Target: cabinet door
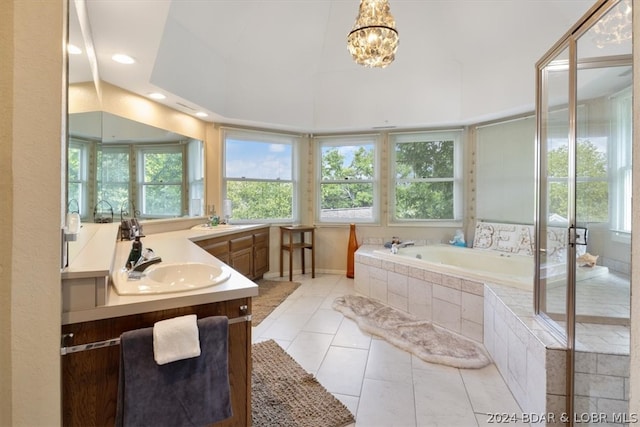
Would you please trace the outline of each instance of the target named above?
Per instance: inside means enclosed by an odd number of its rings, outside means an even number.
[[[109,346],[75,353],[71,353],[61,356],[62,382],[62,426],[113,426],[115,422],[120,358],[120,346]],[[72,324],[62,326],[62,334],[74,333],[68,345],[76,345],[117,338],[124,332],[141,328],[152,327],[158,321],[195,313],[200,318],[219,315],[225,315],[231,319],[248,313],[241,307],[251,307],[249,298],[151,312],[113,318]],[[233,417],[213,425],[217,427],[243,427],[251,425],[251,322],[237,322],[229,325],[228,364]]]
[[[254,277],[257,278],[262,277],[269,269],[269,231],[265,232],[254,234]]]
[[[209,253],[217,258],[223,262],[229,264],[229,242],[225,240],[215,243],[210,244],[203,248]]]
[[[229,242],[227,238],[220,238],[208,239],[200,241],[194,242],[199,246],[205,250],[210,254],[214,256],[223,262],[227,264],[229,263]]]
[[[230,253],[229,265],[237,271],[250,279],[253,278],[253,250],[250,246],[249,248],[238,250]]]
[[[235,238],[230,240],[230,259],[229,265],[237,271],[249,278],[253,278],[253,235],[249,235],[247,236]]]
[[[270,233],[268,227],[265,231],[254,234],[254,278],[261,278],[265,273],[269,271],[269,241]]]

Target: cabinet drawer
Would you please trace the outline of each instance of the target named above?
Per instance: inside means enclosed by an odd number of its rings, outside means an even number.
[[[221,241],[223,242],[211,243],[203,247],[207,252],[216,257],[225,256],[229,253],[229,246],[228,241]]]
[[[230,250],[231,252],[235,252],[242,249],[251,248],[253,245],[253,236],[249,236],[243,237],[230,240]]]

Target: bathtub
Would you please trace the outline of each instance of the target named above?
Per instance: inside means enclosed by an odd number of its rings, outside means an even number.
[[[500,284],[531,291],[533,290],[534,262],[533,256],[511,254],[493,250],[475,249],[442,244],[444,245],[411,246],[399,249],[398,254],[392,254],[389,249],[373,250],[374,256],[425,270],[457,276],[462,278],[489,284]],[[560,285],[566,276],[566,265],[562,263],[544,266],[540,276],[547,279],[548,286]],[[576,277],[578,281],[599,275],[608,273],[608,268],[600,266],[593,267],[577,267]]]
[[[411,246],[399,249],[397,254],[392,254],[389,249],[373,250],[374,256],[391,261],[398,262],[414,267],[430,271],[452,275],[471,280],[484,283],[497,283],[527,290],[533,290],[533,283],[534,261],[533,257],[521,255],[513,255],[491,250],[474,249],[442,244],[444,245]]]

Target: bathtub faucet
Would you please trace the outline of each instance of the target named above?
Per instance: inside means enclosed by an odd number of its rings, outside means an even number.
[[[391,243],[391,244],[390,250],[391,248],[391,253],[396,254],[397,254],[399,249],[414,245],[416,243],[413,241],[409,241],[401,242],[398,240]],[[398,238],[394,238],[394,240],[396,239]]]
[[[413,241],[401,241],[398,237],[394,236],[390,242],[385,243],[385,248],[392,249],[392,253],[394,247],[396,248],[396,252],[393,253],[397,253],[397,249],[402,248],[409,246],[412,246],[416,243]]]

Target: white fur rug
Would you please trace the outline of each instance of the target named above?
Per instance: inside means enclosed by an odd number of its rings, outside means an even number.
[[[345,295],[334,300],[333,308],[356,322],[363,331],[379,336],[398,347],[410,352],[425,361],[460,368],[482,368],[492,362],[482,345],[461,335],[433,324],[429,321],[416,319],[405,313],[369,298],[355,295]]]

